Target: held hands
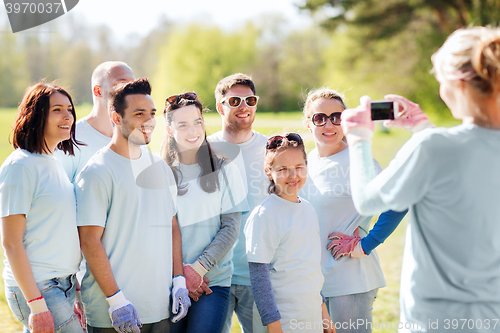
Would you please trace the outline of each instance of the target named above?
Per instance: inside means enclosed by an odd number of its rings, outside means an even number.
[[[184,276],[180,275],[173,278],[172,298],[173,300],[172,308],[172,312],[175,316],[171,319],[174,324],[179,321],[186,316],[188,312],[188,308],[192,305],[188,295],[189,291],[186,287],[186,281]]]
[[[44,299],[41,295],[40,297],[29,301],[27,303],[30,309],[30,313],[28,321],[29,323],[29,328],[32,333],[54,333],[54,320],[52,315],[48,308]]]
[[[209,294],[213,293],[208,286],[210,280],[204,276],[208,272],[199,261],[194,262],[196,263],[190,264],[184,264],[183,270],[186,281],[187,288],[189,291],[189,295],[194,301],[198,301],[199,297],[204,293]]]
[[[387,120],[383,123],[385,127],[401,127],[413,133],[420,131],[426,128],[435,127],[435,125],[430,122],[427,115],[422,111],[419,105],[399,95],[390,94],[383,97],[387,100],[396,101],[403,109],[399,111],[397,119],[393,120]]]
[[[140,327],[142,327],[142,323],[136,310],[134,306],[124,297],[123,293],[120,289],[116,294],[110,297],[106,298],[110,306],[108,310],[111,318],[112,325],[116,331],[122,333],[131,332],[136,333],[140,333]]]
[[[366,255],[363,250],[361,246],[359,232],[359,228],[356,228],[353,236],[349,236],[338,232],[331,233],[328,237],[328,239],[333,240],[327,245],[327,250],[331,250],[332,254],[336,260],[340,259],[343,256],[349,256],[352,258],[358,258],[362,257]]]
[[[87,329],[86,321],[86,317],[84,313],[84,308],[82,303],[81,294],[81,290],[77,288],[75,296],[75,301],[73,309],[74,313],[76,314],[82,328],[85,333]]]

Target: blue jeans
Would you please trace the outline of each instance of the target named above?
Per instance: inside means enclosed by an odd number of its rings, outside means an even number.
[[[74,333],[83,332],[76,315],[73,311],[76,290],[75,283],[76,279],[75,274],[43,281],[36,283],[47,304],[47,306],[54,319],[55,333]],[[24,328],[23,333],[30,333],[28,321],[30,311],[27,302],[20,288],[18,287],[10,287],[6,286],[5,291],[7,302],[11,310],[17,319],[23,324]]]
[[[140,328],[141,333],[168,333],[170,330],[170,317],[159,322],[147,324],[142,324],[144,325]],[[113,328],[101,328],[89,326],[87,327],[88,333],[116,333],[116,330]]]
[[[238,317],[239,323],[242,329],[243,333],[253,333],[253,321],[253,307],[254,299],[252,290],[251,286],[241,285],[236,285],[232,284],[230,290],[230,294],[229,305],[226,319],[223,332],[226,333],[230,333],[231,331],[233,312],[234,311]]]
[[[176,323],[172,323],[171,328],[171,333],[197,333],[201,332],[206,333],[221,333],[223,328],[226,317],[229,300],[230,287],[213,286],[211,287],[212,294],[208,295],[204,294],[196,301],[191,300],[191,307],[189,308],[188,313],[183,319]]]
[[[336,333],[372,333],[371,325],[366,322],[372,323],[372,316],[373,304],[377,296],[378,288],[377,288],[368,292],[334,297],[326,297],[326,305],[333,323],[335,323]],[[363,320],[363,325],[357,325],[362,323],[359,319]]]

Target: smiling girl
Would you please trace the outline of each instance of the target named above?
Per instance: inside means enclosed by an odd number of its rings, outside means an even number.
[[[302,139],[298,134],[290,133],[271,137],[266,145],[265,170],[271,182],[269,189],[270,196],[262,201],[252,212],[245,227],[245,232],[251,283],[257,309],[254,308],[254,332],[324,332],[331,332],[330,321],[325,304],[322,300],[321,291],[324,281],[320,264],[321,256],[318,218],[311,204],[298,196],[300,189],[304,186],[307,175],[307,167],[306,156]]]
[[[81,326],[76,317],[83,316],[81,302],[74,305],[77,288],[77,282],[75,277],[81,258],[76,222],[76,207],[74,190],[59,161],[52,156],[56,148],[72,155],[76,142],[74,120],[76,116],[71,97],[63,88],[42,82],[28,88],[20,105],[13,131],[13,145],[16,150],[6,159],[0,170],[0,209],[2,220],[1,227],[2,243],[6,258],[3,275],[6,288],[6,296],[9,306],[16,317],[24,325],[24,332],[83,332],[84,318]]]

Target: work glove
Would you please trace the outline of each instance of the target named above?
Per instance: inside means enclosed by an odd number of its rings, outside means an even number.
[[[114,295],[106,298],[110,306],[108,310],[111,319],[112,325],[117,332],[124,333],[131,332],[136,333],[140,333],[140,327],[142,327],[142,323],[137,312],[135,308],[124,296],[123,292],[120,290]]]
[[[331,250],[332,254],[336,260],[340,259],[343,256],[349,256],[352,258],[358,258],[362,257],[366,255],[361,245],[359,233],[359,228],[356,229],[353,236],[346,235],[338,232],[331,233],[328,237],[329,240],[333,240],[327,245],[327,250]]]
[[[30,309],[30,314],[28,320],[29,328],[32,333],[54,333],[55,330],[54,325],[54,320],[52,315],[48,308],[44,299],[41,295],[40,297],[29,301],[27,303]]]
[[[191,297],[194,301],[198,301],[199,297],[204,294],[204,293],[208,295],[212,293],[212,291],[208,286],[210,282],[208,278],[205,276],[204,275],[202,285],[196,290],[193,292],[189,292],[189,297]]]
[[[370,104],[371,100],[369,96],[362,96],[360,99],[360,105],[353,109],[347,109],[342,112],[341,117],[341,126],[349,145],[353,144],[360,141],[371,141],[374,131],[374,125],[371,116],[371,106]]]
[[[436,126],[429,121],[428,117],[421,109],[419,105],[399,95],[390,94],[383,97],[387,100],[395,101],[401,106],[396,119],[392,120],[387,120],[383,123],[385,127],[400,127],[405,129],[413,133],[420,131],[426,128],[431,128]]]
[[[189,292],[186,286],[186,280],[184,276],[180,275],[173,278],[172,299],[173,300],[172,307],[172,313],[177,316],[172,316],[172,322],[175,323],[179,321],[186,316],[188,312],[188,308],[191,306],[191,302],[189,298]]]
[[[80,289],[76,289],[75,296],[75,301],[73,309],[74,313],[76,314],[82,328],[85,333],[87,329],[86,321],[86,317],[84,311],[84,309],[81,297],[81,291]]]
[[[184,274],[186,281],[187,288],[189,292],[193,292],[202,286],[204,280],[203,279],[204,275],[208,272],[199,261],[196,261],[192,264],[184,264],[183,268]]]

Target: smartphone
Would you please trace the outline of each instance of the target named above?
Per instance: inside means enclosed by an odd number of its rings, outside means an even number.
[[[371,101],[371,119],[375,121],[376,120],[392,120],[397,118],[398,110],[398,103],[394,101],[379,100],[377,101]]]

